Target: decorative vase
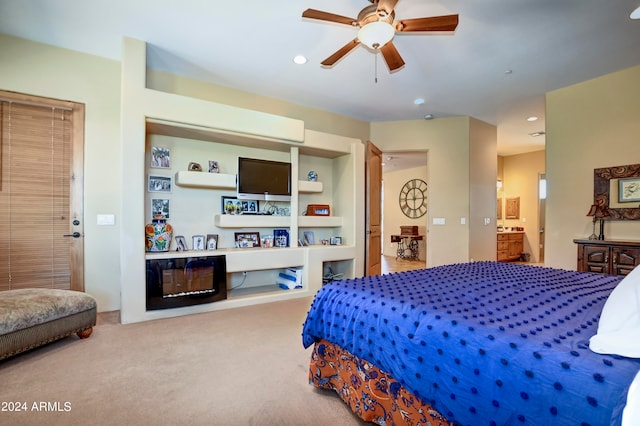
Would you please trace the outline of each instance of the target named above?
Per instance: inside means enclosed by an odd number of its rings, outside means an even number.
[[[173,232],[173,228],[170,224],[166,223],[166,219],[161,215],[156,215],[153,219],[151,224],[147,224],[145,227],[146,247],[147,252],[164,252],[169,251]]]

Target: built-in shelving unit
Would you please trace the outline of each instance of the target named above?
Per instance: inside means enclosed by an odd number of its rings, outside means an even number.
[[[293,180],[289,215],[275,214],[224,214],[216,201],[213,214],[189,212],[190,221],[183,223],[180,215],[171,215],[170,222],[179,235],[193,225],[192,221],[202,221],[207,233],[217,233],[221,237],[218,250],[147,253],[145,259],[154,259],[225,255],[227,271],[227,299],[211,303],[217,308],[238,306],[312,295],[321,287],[327,264],[338,270],[347,278],[358,275],[363,256],[355,243],[357,238],[356,218],[358,214],[355,176],[363,175],[360,163],[364,159],[361,144],[334,137],[313,132],[309,133],[310,139],[303,144],[289,144],[278,141],[269,142],[261,141],[256,149],[246,138],[226,138],[222,135],[205,136],[208,132],[188,126],[182,130],[180,123],[165,123],[158,120],[150,120],[147,126],[149,146],[154,146],[154,137],[160,135],[162,143],[171,143],[172,157],[192,160],[196,152],[212,147],[210,158],[222,159],[226,167],[235,166],[238,156],[252,156],[261,151],[268,158],[273,155],[282,160],[283,151],[288,153],[294,175],[306,176],[309,167],[320,170],[326,181],[310,181],[302,179]],[[212,198],[235,196],[236,178],[234,170],[222,174],[196,171],[176,171],[173,175],[176,188],[171,196],[171,203],[182,207],[188,203],[194,205]],[[232,248],[234,233],[259,232],[261,236],[272,234],[274,229],[285,229],[290,233],[288,248]],[[302,229],[314,232],[320,236],[339,236],[351,245],[326,245],[298,246]],[[283,290],[275,282],[275,276],[288,268],[302,269],[302,289]],[[305,205],[313,203],[330,204],[333,216],[307,216],[303,214]],[[348,176],[353,176],[353,186],[343,185]],[[341,182],[340,187],[331,184],[334,179]],[[253,280],[245,285],[244,280],[248,275]],[[147,194],[147,198],[157,198],[158,194]],[[260,203],[260,210],[264,212],[265,201]],[[299,165],[304,155],[304,171]],[[177,139],[167,141],[166,137]]]

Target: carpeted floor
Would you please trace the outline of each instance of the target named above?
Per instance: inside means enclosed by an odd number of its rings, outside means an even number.
[[[27,353],[0,362],[0,424],[13,425],[231,425],[364,425],[333,392],[315,390],[308,382],[309,349],[305,350],[301,343],[301,327],[312,299],[306,298],[122,326],[113,314],[99,314],[98,324],[89,340],[80,340],[74,336]],[[15,411],[19,407],[27,410]]]

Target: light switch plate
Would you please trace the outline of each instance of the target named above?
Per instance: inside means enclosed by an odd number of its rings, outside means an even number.
[[[114,225],[115,223],[115,215],[111,214],[98,214],[97,217],[97,225],[103,226]]]

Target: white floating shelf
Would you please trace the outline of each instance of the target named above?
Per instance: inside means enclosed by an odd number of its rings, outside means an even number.
[[[298,192],[303,193],[321,193],[323,190],[323,186],[322,182],[314,181],[308,181],[298,180]]]
[[[270,227],[287,228],[291,226],[291,216],[259,215],[233,215],[221,214],[215,216],[214,220],[215,226],[222,228],[251,228]]]
[[[236,175],[227,174],[202,172],[186,171],[180,171],[175,174],[175,184],[179,186],[201,188],[219,188],[232,189],[236,188]]]
[[[298,216],[298,226],[306,228],[338,227],[342,226],[343,218],[339,216]]]

